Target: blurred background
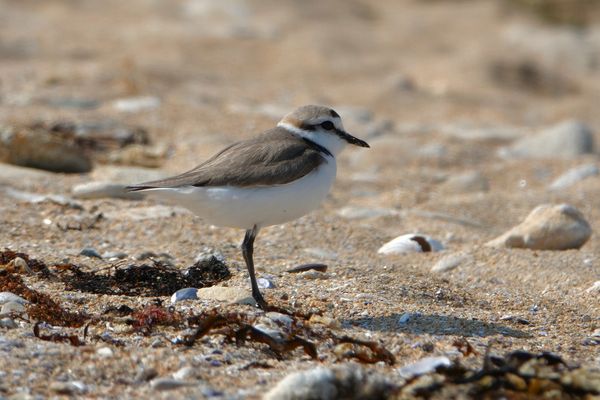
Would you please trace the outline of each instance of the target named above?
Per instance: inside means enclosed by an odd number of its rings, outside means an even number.
[[[389,134],[403,137],[403,144],[382,147],[371,170],[385,170],[387,158],[393,168],[407,164],[462,167],[488,160],[499,145],[565,120],[580,120],[594,133],[600,122],[600,27],[600,2],[596,0],[437,0],[371,1],[363,0],[295,1],[196,0],[66,1],[1,0],[0,5],[0,118],[3,128],[0,161],[67,172],[89,172],[93,161],[157,167],[175,171],[190,167],[223,145],[269,127],[291,109],[310,102],[332,105],[343,115],[348,131],[371,141]],[[93,159],[78,166],[49,165],[37,161],[57,154],[81,156],[80,147]],[[77,145],[74,152],[57,145],[57,136]],[[457,146],[456,139],[483,139],[475,145]],[[47,141],[42,137],[49,132],[53,137]],[[135,147],[123,152],[126,144]],[[354,160],[362,165],[369,160]]]

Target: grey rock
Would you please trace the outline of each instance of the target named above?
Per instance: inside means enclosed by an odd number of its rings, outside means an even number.
[[[438,357],[427,357],[420,360],[414,363],[410,364],[404,366],[398,370],[399,374],[404,378],[407,379],[433,372],[437,369],[441,367],[449,367],[452,365],[451,360],[444,356],[440,356]]]
[[[18,303],[24,305],[28,303],[29,302],[25,299],[11,292],[0,292],[0,305],[4,304],[8,302],[13,302]]]
[[[568,120],[524,138],[507,148],[501,149],[500,155],[509,158],[551,158],[555,157],[566,158],[572,158],[580,155],[594,152],[594,139],[591,129],[585,124],[581,122],[573,120]]]
[[[516,139],[522,135],[522,133],[520,129],[514,127],[500,126],[475,126],[467,124],[453,124],[451,125],[443,125],[438,127],[437,130],[441,133],[452,138],[463,140],[484,141],[510,141]]]
[[[170,378],[158,378],[150,381],[151,388],[157,391],[165,391],[178,389],[183,387],[196,386],[197,384],[196,382],[192,382],[179,380]]]
[[[171,303],[174,303],[185,300],[197,300],[198,298],[197,294],[198,290],[199,289],[193,288],[182,288],[184,289],[177,290],[171,297]]]
[[[1,318],[0,321],[0,328],[10,329],[14,329],[18,327],[18,325],[13,319],[6,317],[8,318]]]
[[[394,389],[394,385],[389,382],[382,376],[374,372],[369,372],[358,365],[351,363],[333,368],[326,368],[320,367],[292,373],[279,382],[264,396],[264,400],[300,400],[369,399],[384,399],[389,397]]]
[[[489,181],[485,176],[478,171],[468,171],[461,174],[450,176],[444,183],[440,185],[439,190],[444,193],[464,193],[485,192],[489,190]]]
[[[225,257],[220,250],[212,249],[213,248],[204,247],[198,254],[194,259],[194,263],[209,261],[215,259],[223,264],[225,261]]]
[[[526,248],[540,250],[558,250],[577,249],[584,245],[590,237],[592,233],[591,227],[582,214],[573,206],[566,204],[555,205],[546,204],[537,207],[528,215],[524,221],[497,238],[489,242],[485,245],[493,247]]]
[[[87,247],[81,250],[79,254],[83,256],[89,257],[92,258],[97,258],[102,259],[102,257],[98,251],[93,248]]]
[[[398,319],[398,324],[403,325],[408,323],[411,318],[411,314],[407,312],[408,313],[403,313]]]
[[[431,269],[431,272],[437,272],[435,273],[446,272],[452,270],[463,264],[471,259],[470,255],[463,253],[454,253],[445,256],[438,260]]]
[[[565,189],[587,178],[592,176],[596,176],[600,174],[600,169],[596,165],[592,164],[586,164],[571,169],[561,175],[552,182],[549,187],[550,190],[560,190]]]
[[[26,309],[24,305],[20,303],[10,301],[3,304],[0,310],[0,316],[17,315],[18,315],[22,314],[26,312]]]
[[[131,192],[126,189],[127,184],[122,184],[103,181],[99,181],[95,182],[91,182],[75,185],[72,189],[72,193],[75,198],[84,199],[116,198],[134,200],[142,199],[145,197],[142,193],[136,192]]]
[[[88,391],[88,387],[82,382],[78,381],[71,381],[65,382],[59,381],[55,381],[50,384],[50,391],[54,392],[58,394],[69,395],[79,395],[84,394]]]

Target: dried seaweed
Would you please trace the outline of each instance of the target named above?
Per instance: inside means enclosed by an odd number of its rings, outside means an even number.
[[[145,307],[141,310],[137,311],[132,314],[133,324],[134,331],[140,332],[147,335],[151,333],[152,329],[156,326],[177,326],[181,324],[183,320],[179,313],[170,308],[166,308],[160,305],[153,304]]]
[[[226,265],[215,257],[198,262],[185,270],[180,270],[169,266],[157,260],[152,260],[153,264],[131,265],[123,267],[115,265],[112,272],[107,275],[101,271],[93,271],[89,272],[81,270],[78,266],[71,264],[56,265],[55,269],[59,272],[59,276],[68,290],[75,290],[97,294],[136,296],[167,296],[184,287],[194,287],[198,288],[211,286],[230,277],[230,273]]]
[[[31,270],[44,276],[48,276],[52,274],[45,263],[39,260],[31,258],[27,254],[13,251],[9,249],[5,249],[4,251],[0,251],[0,265],[8,266],[14,259],[18,257],[22,259],[27,263],[27,267]],[[8,272],[19,272],[13,270],[12,271],[9,267]]]
[[[30,302],[26,307],[27,313],[32,320],[43,321],[53,325],[76,327],[81,326],[89,317],[82,313],[77,313],[66,311],[46,294],[33,290],[26,286],[20,277],[6,271],[0,271],[0,291],[5,291],[14,293],[24,298]]]
[[[276,338],[248,324],[244,316],[238,313],[220,314],[213,310],[210,314],[190,317],[187,322],[197,326],[193,334],[187,336],[184,340],[184,344],[191,347],[195,341],[209,333],[209,331],[225,327],[227,331],[223,332],[228,338],[235,338],[237,344],[241,345],[247,340],[268,345],[271,350],[280,358],[284,353],[290,352],[298,347],[302,347],[305,353],[313,358],[317,358],[316,346],[311,342],[295,334],[291,334],[288,338]]]
[[[81,346],[86,344],[76,335],[70,335],[58,333],[44,334],[40,334],[40,321],[34,325],[33,330],[34,336],[39,339],[46,341],[68,343],[74,346]],[[86,328],[87,331],[87,325]],[[84,334],[85,337],[85,331]]]
[[[361,362],[370,364],[382,361],[390,365],[395,365],[395,358],[382,344],[375,342],[362,340],[346,336],[338,337],[332,334],[331,337],[335,343],[347,343],[358,346],[359,350],[350,352],[347,356],[351,356],[356,358]],[[360,351],[360,347],[367,347],[371,352]]]

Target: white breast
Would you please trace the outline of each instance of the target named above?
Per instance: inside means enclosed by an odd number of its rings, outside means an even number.
[[[314,171],[291,183],[269,187],[258,187],[248,188],[228,186],[216,187],[201,187],[187,186],[179,188],[162,188],[146,190],[146,193],[179,205],[186,207],[212,225],[250,229],[255,225],[261,227],[279,224],[296,219],[317,208],[323,199],[327,196],[336,174],[336,165],[334,157],[327,157],[327,162],[322,164]]]

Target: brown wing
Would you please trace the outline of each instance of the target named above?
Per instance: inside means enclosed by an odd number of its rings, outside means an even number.
[[[185,186],[233,186],[246,187],[284,184],[297,180],[317,168],[326,161],[319,146],[298,137],[281,128],[275,128],[253,139],[236,143],[226,148],[192,170],[176,176],[164,179],[131,186],[127,189],[134,191],[156,188],[171,188]]]

